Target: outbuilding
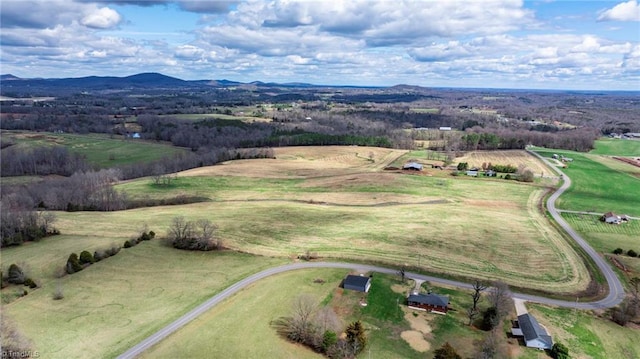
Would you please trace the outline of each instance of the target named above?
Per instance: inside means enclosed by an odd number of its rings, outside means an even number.
[[[416,162],[409,162],[403,166],[403,169],[406,170],[422,171],[423,167],[423,165]]]
[[[371,286],[371,278],[366,276],[358,275],[348,275],[343,281],[343,288],[346,289],[362,292],[368,292]]]

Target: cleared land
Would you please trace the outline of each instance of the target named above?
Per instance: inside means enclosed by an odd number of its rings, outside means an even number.
[[[545,192],[542,188],[513,182],[466,180],[429,176],[430,169],[419,175],[381,170],[406,152],[388,149],[360,147],[298,147],[276,150],[277,159],[238,161],[181,173],[170,187],[154,186],[151,179],[142,179],[121,184],[117,187],[133,197],[155,196],[160,198],[197,192],[213,201],[189,205],[146,208],[114,212],[59,212],[57,226],[64,235],[20,247],[3,249],[3,266],[23,262],[43,287],[3,307],[3,312],[16,321],[21,329],[46,357],[106,357],[121,352],[240,278],[309,251],[323,257],[382,262],[393,267],[404,264],[444,275],[501,279],[516,286],[560,292],[584,290],[590,280],[582,261],[539,211],[538,204]],[[145,223],[160,236],[164,236],[171,221],[175,216],[185,216],[188,220],[209,219],[220,226],[219,232],[225,246],[245,252],[277,257],[271,258],[232,254],[182,252],[162,246],[158,240],[143,243],[73,275],[59,279],[66,297],[61,302],[50,299],[58,281],[54,277],[55,263],[63,266],[69,253],[121,243],[135,235]],[[376,330],[373,336],[386,334]],[[45,319],[33,321],[34,315]]]
[[[614,249],[621,248],[625,251],[632,249],[640,254],[640,221],[634,220],[618,225],[607,224],[599,220],[598,216],[582,214],[562,213],[563,218],[587,240],[593,248],[602,253],[611,254]],[[628,277],[640,276],[640,258],[631,258],[624,254],[615,257],[631,272],[627,273]]]
[[[252,253],[279,256],[295,256],[310,251],[324,257],[379,261],[393,265],[404,263],[447,275],[502,279],[515,285],[561,292],[570,292],[585,288],[588,278],[582,261],[539,212],[538,204],[546,189],[502,181],[476,181],[379,171],[403,152],[393,150],[356,147],[300,147],[277,150],[277,159],[239,161],[180,173],[172,186],[165,188],[154,186],[148,178],[123,184],[118,187],[133,197],[170,197],[194,192],[213,201],[184,206],[160,207],[102,214],[99,219],[92,213],[60,214],[60,226],[81,233],[89,221],[97,230],[114,231],[110,223],[151,223],[163,232],[173,216],[183,215],[193,219],[209,218],[220,226],[220,234],[228,247]],[[375,163],[360,156],[374,150]]]
[[[572,180],[572,187],[557,201],[556,206],[561,209],[581,211],[600,212],[604,213],[610,211],[627,214],[633,216],[640,216],[640,178],[632,176],[625,172],[615,171],[603,164],[593,160],[587,155],[571,151],[566,151],[543,149],[536,149],[543,157],[550,157],[554,154],[563,155],[573,159],[564,171]]]
[[[31,291],[28,295],[3,306],[3,314],[15,321],[24,335],[32,340],[43,358],[96,358],[113,357],[145,338],[211,296],[244,277],[268,267],[284,263],[285,260],[227,252],[194,253],[172,249],[161,244],[159,240],[144,242],[135,247],[121,250],[119,254],[95,264],[78,273],[55,279],[54,270],[63,267],[71,251],[78,253],[82,250],[110,246],[114,237],[103,236],[96,230],[92,235],[56,237],[20,247],[2,249],[3,268],[12,263],[21,263],[42,287]],[[52,301],[52,295],[58,286],[64,292],[64,300]],[[4,296],[17,291],[19,287],[11,286],[2,290]],[[122,226],[122,233],[130,233]]]
[[[595,149],[589,152],[591,154],[605,155],[628,156],[640,156],[640,140],[608,139],[600,139],[595,142]]]
[[[1,136],[14,140],[19,146],[51,146],[55,145],[67,147],[70,151],[86,156],[88,162],[99,167],[108,167],[120,165],[155,161],[187,150],[166,144],[162,144],[136,139],[112,138],[108,135],[100,134],[74,135],[76,134],[41,133],[8,131],[3,131]]]
[[[539,176],[543,174],[547,176],[555,174],[546,165],[530,154],[523,150],[504,150],[502,151],[474,151],[466,153],[463,157],[456,158],[456,162],[467,162],[470,167],[476,167],[481,168],[482,164],[484,163],[488,164],[511,165],[517,168],[521,165],[531,170],[535,175]]]

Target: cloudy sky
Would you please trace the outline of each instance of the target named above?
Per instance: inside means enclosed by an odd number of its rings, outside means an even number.
[[[1,72],[23,77],[125,76],[142,72],[159,72],[184,79],[226,79],[238,81],[293,82],[348,85],[380,85],[409,84],[425,86],[621,90],[640,90],[640,5],[637,0],[614,1],[422,0],[336,0],[314,1],[275,0],[221,1],[189,0],[1,0],[0,34]]]

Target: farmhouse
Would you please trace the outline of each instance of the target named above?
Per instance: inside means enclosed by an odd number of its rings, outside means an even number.
[[[612,212],[608,212],[604,214],[603,214],[601,218],[602,221],[608,224],[620,224],[622,221],[622,217],[617,215]]]
[[[343,282],[343,288],[346,289],[362,292],[368,292],[370,288],[371,284],[371,279],[370,277],[354,275],[348,275]]]
[[[413,309],[424,310],[436,313],[442,314],[446,314],[449,308],[449,298],[446,296],[429,293],[430,294],[410,294],[407,299],[407,303],[409,307]]]
[[[409,170],[422,171],[423,167],[423,165],[416,162],[410,162],[406,164],[403,167],[404,170]]]
[[[525,345],[528,347],[542,349],[551,349],[553,345],[553,342],[551,337],[544,328],[540,326],[535,318],[530,313],[519,315],[517,320],[513,322],[512,333],[513,336],[520,336],[524,337]]]

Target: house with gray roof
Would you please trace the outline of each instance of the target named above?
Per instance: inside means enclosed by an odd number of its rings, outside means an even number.
[[[553,341],[551,337],[547,332],[537,321],[531,314],[527,313],[518,316],[518,320],[514,322],[514,326],[512,329],[512,335],[524,337],[524,342],[527,347],[550,350],[553,345]]]
[[[446,314],[449,309],[449,300],[448,296],[440,295],[431,293],[425,294],[410,294],[407,299],[407,303],[409,307],[413,309],[424,310],[436,313],[442,314]]]
[[[423,167],[423,165],[416,162],[410,162],[406,164],[403,167],[404,170],[409,170],[422,171]]]
[[[343,281],[343,288],[346,289],[362,292],[368,292],[370,288],[371,284],[371,278],[367,276],[357,275],[348,275]]]

